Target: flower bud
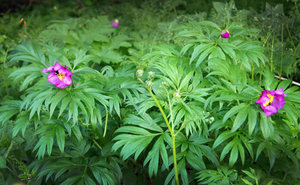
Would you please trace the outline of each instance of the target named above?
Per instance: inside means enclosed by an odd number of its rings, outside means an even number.
[[[162,86],[166,86],[167,88],[168,84],[166,82],[162,82]]]
[[[113,27],[118,28],[120,24],[118,20],[119,19],[116,19],[113,21],[112,22]]]
[[[230,35],[228,30],[226,29],[227,30],[222,30],[221,34],[220,34],[222,38],[229,38]]]
[[[142,77],[144,72],[142,69],[138,69],[140,70],[137,70],[136,75],[138,78]]]
[[[151,79],[155,76],[155,72],[151,71],[149,72],[148,73],[148,78]]]
[[[181,96],[179,92],[176,92],[173,94],[174,98],[178,99],[182,97]]]
[[[149,87],[151,87],[153,84],[153,82],[151,81],[146,81],[146,85]]]

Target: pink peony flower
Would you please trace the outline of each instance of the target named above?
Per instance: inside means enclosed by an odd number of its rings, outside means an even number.
[[[228,30],[226,29],[227,30],[222,30],[221,34],[220,34],[222,38],[229,38],[230,35]]]
[[[56,85],[56,88],[60,88],[63,89],[68,85],[72,85],[72,82],[71,75],[75,74],[71,72],[67,69],[67,66],[64,67],[59,64],[59,62],[56,62],[55,65],[43,69],[42,73],[50,72],[48,76],[48,81],[53,84]]]
[[[118,28],[120,24],[118,20],[119,19],[115,19],[112,23],[113,27],[117,28],[117,26]]]
[[[284,97],[287,95],[284,93],[282,88],[275,90],[268,91],[270,90],[264,90],[261,95],[260,98],[255,102],[258,103],[259,103],[261,107],[266,115],[266,116],[270,116],[278,112],[278,110],[282,109],[285,103]]]

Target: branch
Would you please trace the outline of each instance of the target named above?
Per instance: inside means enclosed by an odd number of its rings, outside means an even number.
[[[287,78],[281,77],[277,75],[275,75],[275,78],[282,80],[289,80]],[[297,86],[300,86],[300,83],[295,81],[292,81],[292,85],[293,84]]]

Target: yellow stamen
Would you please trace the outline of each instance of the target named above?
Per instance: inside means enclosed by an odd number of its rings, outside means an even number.
[[[66,75],[62,73],[58,73],[57,75],[60,80],[62,81],[62,80],[65,76]]]
[[[267,95],[269,98],[270,99],[263,104],[264,106],[268,106],[269,104],[273,102],[274,98],[275,97],[270,94],[268,92]]]

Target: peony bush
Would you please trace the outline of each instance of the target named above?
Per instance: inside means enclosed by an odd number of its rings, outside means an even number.
[[[196,184],[231,184],[235,185],[248,184],[299,184],[299,143],[300,91],[296,76],[285,68],[277,65],[273,54],[268,52],[275,42],[284,38],[272,34],[264,35],[263,28],[249,20],[254,17],[246,10],[237,10],[233,1],[228,3],[214,2],[209,14],[188,14],[188,5],[183,1],[166,1],[160,7],[158,1],[146,1],[139,6],[116,2],[101,9],[86,7],[73,10],[56,6],[52,13],[43,17],[22,18],[19,23],[20,17],[12,18],[16,25],[28,21],[18,28],[19,36],[15,39],[8,30],[5,37],[0,36],[2,59],[1,57],[0,147],[0,184],[55,184],[68,185],[161,184],[191,185]],[[104,12],[110,11],[108,15],[98,15],[99,11]],[[186,12],[178,11],[182,6],[186,7]],[[40,19],[52,21],[38,23]],[[5,17],[1,17],[2,21],[9,21]],[[295,64],[299,59],[296,52]],[[288,46],[291,39],[284,44]],[[118,12],[114,7],[119,7]]]

